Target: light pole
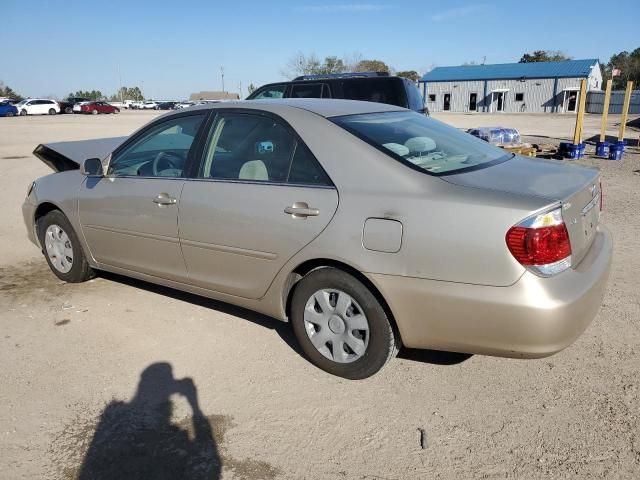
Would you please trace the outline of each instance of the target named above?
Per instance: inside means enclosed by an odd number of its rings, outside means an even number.
[[[122,80],[121,78],[120,67],[118,63],[117,67],[119,79],[119,84],[120,100],[122,104],[123,102],[123,97],[122,84]]]
[[[222,90],[223,94],[225,92],[224,81],[224,68],[222,65],[220,68],[221,72]]]

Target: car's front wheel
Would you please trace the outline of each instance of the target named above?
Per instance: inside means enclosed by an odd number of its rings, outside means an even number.
[[[20,116],[25,116],[27,115],[27,111],[23,109],[23,110],[20,111]]]
[[[73,112],[73,111],[72,107],[66,107],[65,109],[65,113],[68,114],[72,114]]]
[[[315,365],[332,374],[350,379],[363,379],[375,374],[392,358],[397,354],[400,341],[382,305],[365,285],[350,274],[335,268],[322,268],[313,271],[300,280],[295,287],[291,304],[291,320],[294,332],[305,354]]]
[[[54,274],[63,281],[71,283],[78,283],[86,281],[93,277],[94,273],[87,261],[76,233],[65,215],[60,210],[53,210],[39,219],[37,223],[38,235],[46,260]]]

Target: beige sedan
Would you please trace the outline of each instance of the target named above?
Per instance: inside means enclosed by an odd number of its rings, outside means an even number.
[[[599,172],[595,169],[515,156],[418,113],[379,103],[332,100],[295,99],[225,103],[199,106],[160,116],[127,138],[39,145],[34,153],[57,172],[34,181],[22,208],[29,237],[42,251],[54,274],[67,282],[83,282],[102,269],[228,302],[290,322],[303,350],[314,364],[333,374],[353,379],[367,378],[385,365],[402,346],[517,357],[543,357],[569,346],[591,322],[599,308],[608,276],[613,244],[608,231],[599,224],[602,197]]]

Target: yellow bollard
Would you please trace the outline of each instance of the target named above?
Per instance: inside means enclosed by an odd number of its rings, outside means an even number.
[[[619,131],[618,140],[620,141],[624,140],[624,136],[628,117],[628,112],[630,104],[631,97],[633,86],[633,82],[628,80],[626,87],[625,95],[620,126]]]
[[[582,132],[584,117],[586,101],[586,88],[587,82],[585,78],[581,82],[578,111],[576,117],[576,121],[574,135],[574,139],[573,144],[576,145],[580,144],[582,139]]]
[[[607,80],[604,101],[601,125],[600,142],[604,142],[606,138],[606,127],[611,95],[612,85],[612,80]]]

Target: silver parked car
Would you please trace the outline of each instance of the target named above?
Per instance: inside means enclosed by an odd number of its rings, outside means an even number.
[[[211,104],[173,112],[157,118],[127,138],[39,145],[34,153],[58,172],[34,181],[22,208],[29,237],[41,250],[55,275],[68,282],[83,282],[100,270],[110,271],[239,305],[292,323],[293,330],[308,358],[321,369],[353,380],[373,375],[403,346],[515,357],[544,357],[570,345],[592,321],[599,308],[606,285],[612,253],[611,235],[599,223],[602,197],[599,170],[516,156],[418,113],[385,104],[339,100],[289,99]]]

